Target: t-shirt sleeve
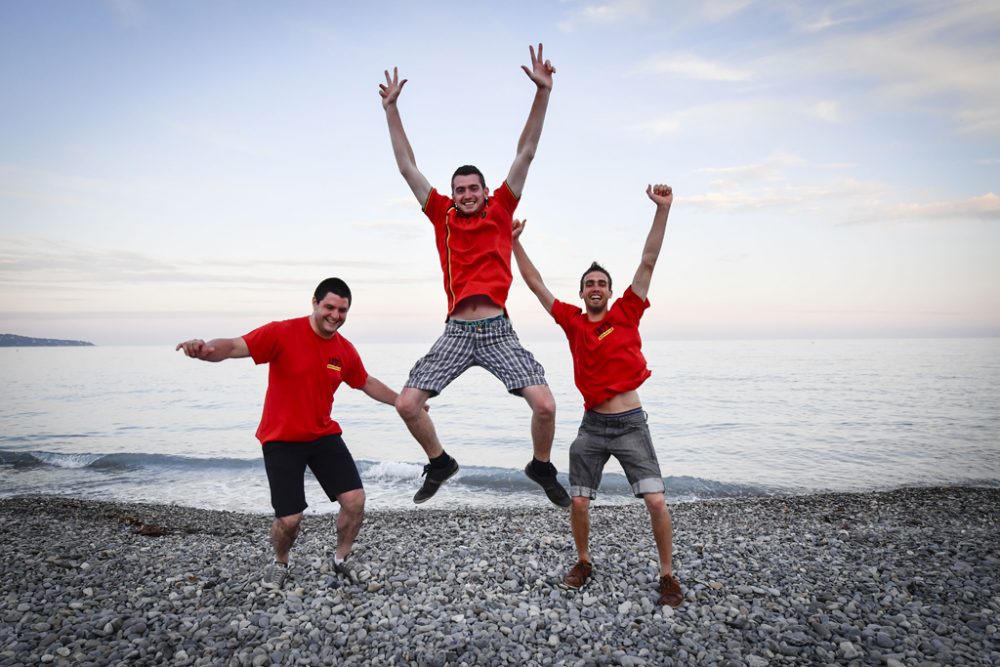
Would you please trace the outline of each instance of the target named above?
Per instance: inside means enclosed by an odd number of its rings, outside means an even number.
[[[621,298],[616,302],[615,307],[625,314],[629,320],[638,323],[646,309],[650,306],[649,299],[641,300],[632,290],[630,285]]]
[[[345,356],[348,357],[348,363],[345,364],[342,373],[343,380],[350,386],[355,389],[359,389],[364,386],[369,376],[355,347],[348,341],[344,340],[345,346]]]
[[[427,202],[424,204],[423,211],[430,221],[436,225],[443,222],[448,210],[453,204],[452,200],[438,192],[435,188],[432,188],[428,195]]]
[[[513,214],[519,202],[518,198],[514,195],[505,181],[502,185],[494,191],[493,196],[495,203],[499,205],[510,214]]]
[[[564,330],[569,330],[568,328],[582,312],[581,308],[556,300],[555,300],[550,311],[553,318]]]
[[[270,322],[244,335],[243,338],[250,352],[251,357],[257,365],[270,362],[277,356],[279,349],[279,341],[280,337],[278,334],[279,322]]]

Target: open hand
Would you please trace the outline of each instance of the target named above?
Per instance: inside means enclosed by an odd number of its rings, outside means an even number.
[[[557,69],[547,60],[543,60],[543,44],[538,43],[537,58],[534,47],[529,46],[531,61],[531,68],[522,65],[522,69],[535,84],[540,88],[551,90],[553,86],[553,75]]]
[[[398,75],[398,68],[394,66],[391,78],[387,69],[385,72],[386,84],[379,84],[379,93],[382,98],[382,104],[384,108],[395,103],[403,87],[408,80],[404,79],[400,81]]]
[[[512,236],[513,240],[517,240],[523,231],[527,221],[523,220],[513,219],[512,224]]]

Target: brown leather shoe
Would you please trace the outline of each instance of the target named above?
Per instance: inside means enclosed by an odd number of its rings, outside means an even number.
[[[573,566],[562,582],[564,588],[575,590],[581,588],[589,579],[593,570],[593,565],[589,562],[580,560]]]
[[[659,586],[659,596],[658,603],[672,607],[677,607],[682,603],[684,599],[679,581],[674,575],[669,575],[660,577]]]

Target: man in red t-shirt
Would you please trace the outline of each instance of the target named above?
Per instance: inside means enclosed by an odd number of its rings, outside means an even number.
[[[620,462],[635,496],[642,497],[649,512],[660,562],[659,603],[676,607],[684,600],[680,585],[672,569],[672,521],[664,498],[664,484],[637,388],[651,375],[640,347],[639,320],[649,304],[647,295],[652,273],[660,252],[672,199],[672,189],[666,185],[648,186],[647,194],[657,207],[644,247],[640,264],[627,291],[609,307],[612,281],[608,272],[595,261],[581,278],[579,297],[584,300],[585,310],[554,299],[519,241],[525,225],[515,219],[513,230],[513,253],[526,284],[566,333],[574,364],[574,380],[584,399],[585,413],[576,439],[570,449],[571,527],[579,559],[563,580],[563,586],[576,590],[586,584],[593,570],[589,549],[589,504],[596,496],[605,463],[611,455]]]
[[[530,46],[531,67],[521,67],[538,88],[526,124],[519,139],[516,155],[505,182],[491,196],[480,170],[469,164],[458,168],[452,177],[450,198],[434,189],[418,168],[403,127],[397,103],[406,79],[400,80],[396,68],[380,88],[394,155],[401,173],[433,225],[447,299],[447,322],[444,334],[414,366],[396,404],[397,411],[428,457],[422,485],[413,498],[416,504],[430,499],[444,482],[459,470],[458,462],[445,452],[425,408],[426,402],[473,365],[481,366],[502,381],[510,393],[524,397],[532,410],[533,459],[524,469],[528,477],[543,487],[550,501],[566,508],[571,502],[549,458],[555,430],[555,401],[545,379],[543,366],[521,345],[508,319],[505,305],[511,283],[512,219],[539,141],[556,68],[543,58],[541,43],[537,52]]]
[[[398,394],[367,372],[354,346],[338,332],[345,322],[351,303],[351,289],[339,278],[327,278],[317,286],[312,300],[313,312],[309,316],[269,323],[237,338],[220,338],[206,342],[195,338],[176,345],[189,357],[215,362],[227,359],[250,357],[258,364],[269,363],[268,385],[261,419],[256,435],[261,443],[275,516],[270,533],[275,558],[265,573],[265,584],[280,589],[288,573],[289,552],[297,536],[305,507],[304,474],[308,465],[330,500],[339,503],[334,571],[350,579],[356,579],[347,560],[363,520],[365,494],[357,467],[341,435],[341,426],[330,417],[335,392],[343,382],[382,403],[394,405]]]

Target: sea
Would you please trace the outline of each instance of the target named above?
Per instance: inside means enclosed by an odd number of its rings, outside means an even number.
[[[944,485],[1000,487],[1000,338],[937,339],[644,341],[644,351],[654,375],[639,389],[671,503],[710,499]],[[211,364],[186,358],[172,346],[0,348],[0,497],[43,494],[92,499],[158,503],[264,514],[272,512],[259,442],[254,438],[267,381],[267,369],[246,358]],[[501,383],[486,371],[474,367],[430,402],[430,413],[446,450],[460,461],[461,470],[425,505],[412,504],[426,458],[393,409],[345,385],[337,392],[332,412],[361,471],[369,511],[549,506],[543,494],[522,472],[531,455],[529,409],[524,400],[506,393]],[[571,360],[565,341],[525,343],[544,366],[558,406],[553,459],[565,484],[569,450],[582,416],[582,401],[573,384]],[[429,344],[357,344],[369,373],[397,390]],[[636,503],[614,458],[607,465],[596,505]],[[337,511],[307,473],[308,514]]]

